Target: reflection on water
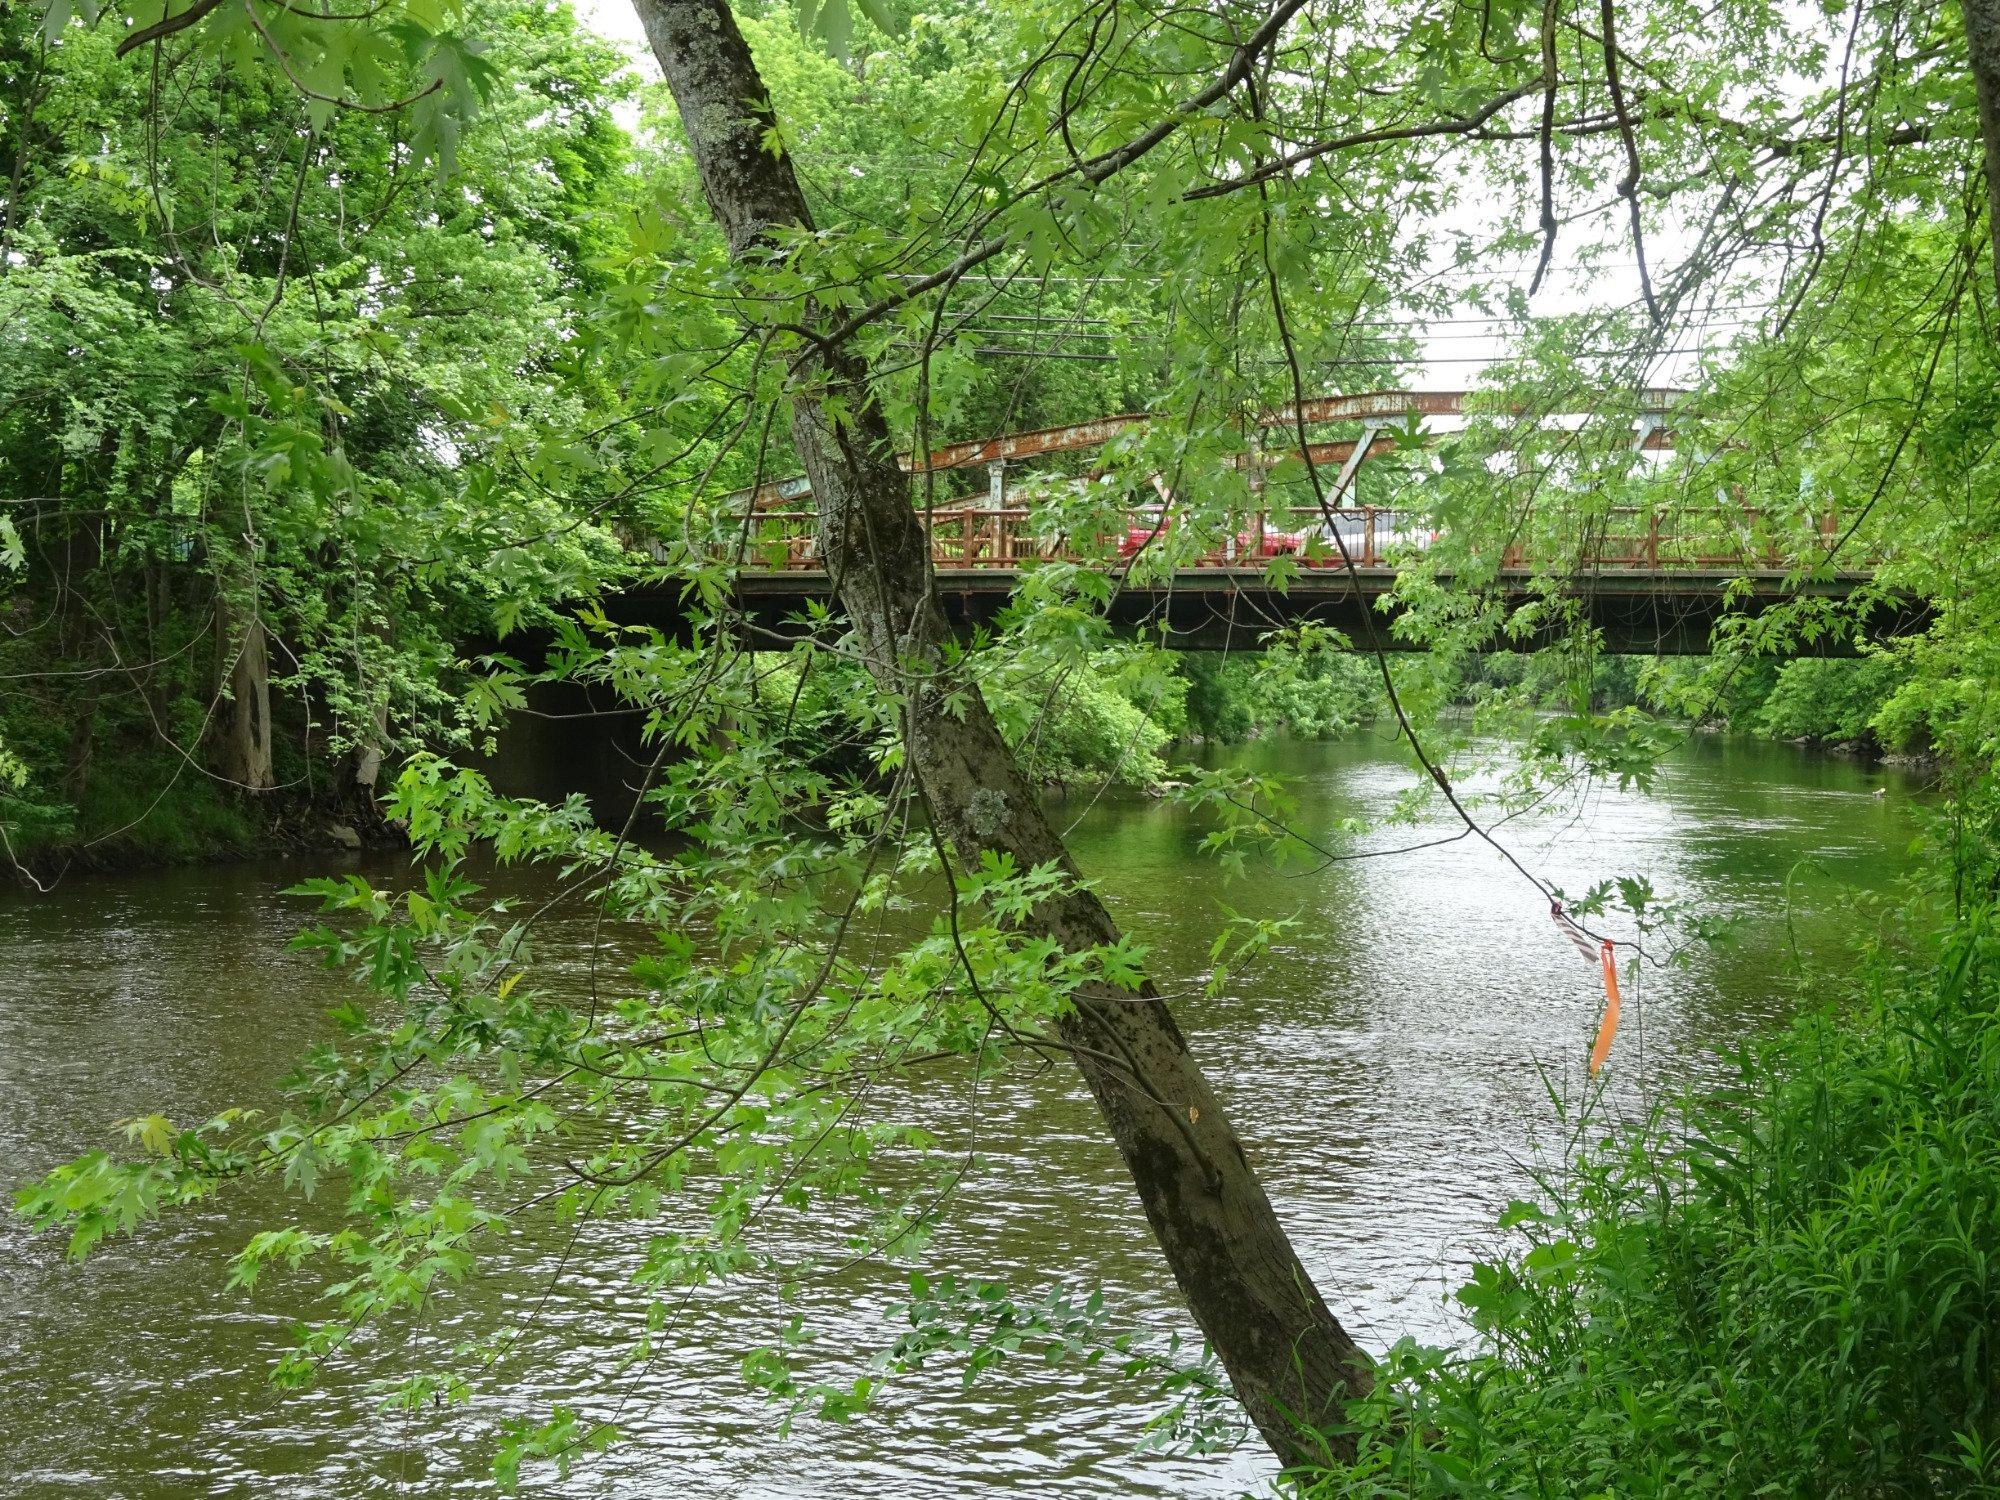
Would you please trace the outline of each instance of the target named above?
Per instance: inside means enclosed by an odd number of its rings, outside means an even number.
[[[303,1396],[278,1397],[264,1376],[310,1303],[280,1276],[251,1295],[225,1292],[226,1259],[261,1220],[250,1200],[231,1196],[76,1264],[8,1222],[0,1236],[0,1493],[24,1496],[463,1494],[486,1492],[492,1420],[566,1401],[617,1420],[630,1440],[562,1478],[531,1470],[526,1491],[561,1496],[1229,1496],[1260,1482],[1256,1451],[1192,1461],[1134,1454],[1148,1411],[1109,1376],[1021,1366],[962,1389],[953,1374],[893,1385],[875,1413],[849,1427],[803,1422],[787,1437],[742,1385],[739,1359],[797,1312],[821,1334],[826,1375],[895,1336],[880,1314],[905,1289],[904,1271],[870,1265],[784,1298],[770,1285],[738,1286],[687,1309],[675,1347],[636,1371],[618,1366],[643,1303],[627,1281],[645,1238],[629,1225],[587,1229],[499,1394],[417,1419],[383,1413],[351,1373]],[[1221,882],[1186,814],[1139,799],[1062,804],[1078,857],[1153,959],[1330,1304],[1371,1343],[1456,1333],[1442,1294],[1499,1208],[1516,1195],[1553,1118],[1543,1079],[1573,1080],[1601,1001],[1592,970],[1555,934],[1537,894],[1477,841]],[[186,1121],[227,1103],[256,1102],[312,1038],[340,982],[282,948],[306,907],[274,893],[305,872],[297,865],[249,865],[66,883],[53,895],[0,905],[0,1151],[7,1187],[108,1138],[111,1121],[153,1109]],[[1721,1046],[1771,1024],[1789,1001],[1776,977],[1792,949],[1831,956],[1854,919],[1841,887],[1886,888],[1903,866],[1915,822],[1910,788],[1891,774],[1750,743],[1707,740],[1677,755],[1650,794],[1604,792],[1508,828],[1509,843],[1533,869],[1567,890],[1633,872],[1706,913],[1741,917],[1738,940],[1639,984],[1614,1058],[1620,1099],[1705,1073]],[[1164,1332],[1186,1326],[1122,1172],[1077,1084],[1058,1072],[985,1086],[942,1077],[894,1103],[984,1157],[925,1256],[930,1270],[999,1278],[1030,1295],[1058,1282],[1103,1288],[1123,1324]],[[1322,829],[1383,809],[1408,778],[1389,746],[1366,740],[1334,746],[1271,741],[1226,754],[1297,778],[1302,827]],[[448,1342],[517,1320],[545,1294],[561,1243],[508,1244],[472,1289],[439,1302],[420,1335]],[[1218,900],[1239,911],[1299,917],[1286,942],[1214,1000],[1199,995]],[[578,917],[543,934],[542,953],[582,964],[591,929]],[[402,1348],[402,1333],[358,1354],[363,1377]],[[1387,829],[1361,848],[1411,843],[1410,829]],[[509,872],[494,882],[531,892],[535,877]]]

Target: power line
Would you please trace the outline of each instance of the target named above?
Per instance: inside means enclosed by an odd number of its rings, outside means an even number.
[[[1406,356],[1385,354],[1370,358],[1342,358],[1305,361],[1313,369],[1361,368],[1374,369],[1444,365],[1480,366],[1504,362],[1504,355]],[[971,352],[989,356],[1086,362],[1115,362],[1121,357],[1117,354],[1056,349],[1027,349],[990,345],[978,345]],[[1649,356],[1654,361],[1687,358],[1718,351],[1707,347],[1665,348]],[[1607,348],[1570,351],[1587,358],[1624,358],[1639,352],[1626,348]],[[1278,366],[1283,361],[1258,358],[1247,363]],[[915,345],[905,343],[902,347],[914,349]]]
[[[1132,342],[1160,342],[1140,336],[1083,328],[1073,328],[1060,324],[1041,324],[1031,327],[1013,328],[966,327],[953,330],[953,336],[1016,337],[1044,332],[1061,338],[1112,341],[1122,338]],[[1502,342],[1507,338],[1503,330],[1485,332],[1437,333],[1421,331],[1424,342]],[[1689,327],[1703,330],[1760,326],[1760,319],[1711,319]],[[1408,325],[1413,332],[1423,330],[1423,325]]]

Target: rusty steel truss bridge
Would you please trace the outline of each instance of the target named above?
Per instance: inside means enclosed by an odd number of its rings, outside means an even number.
[[[1151,634],[1179,650],[1251,649],[1271,631],[1308,622],[1338,630],[1357,646],[1423,649],[1396,631],[1398,562],[1428,542],[1408,510],[1347,503],[1364,463],[1393,451],[1417,419],[1470,419],[1482,413],[1465,392],[1393,392],[1315,398],[1259,416],[1242,466],[1254,508],[1218,546],[1165,568],[1131,566],[1172,529],[1177,512],[1173,490],[1160,475],[1150,479],[1158,500],[1131,511],[1108,569],[1118,587],[1107,612],[1114,628]],[[1586,546],[1565,549],[1557,594],[1523,541],[1507,547],[1481,595],[1483,604],[1537,622],[1493,642],[1493,648],[1529,649],[1564,634],[1579,612],[1617,654],[1703,654],[1724,616],[1753,616],[1803,598],[1840,604],[1872,590],[1873,569],[1864,565],[1804,567],[1797,534],[1781,547],[1758,512],[1726,501],[1698,519],[1614,507]],[[1047,477],[1010,487],[1013,466],[1064,454],[1088,453],[1152,420],[1143,414],[1119,416],[953,444],[901,464],[918,475],[986,470],[986,489],[929,506],[926,516],[938,595],[953,628],[968,632],[997,619],[1025,569],[1075,556],[1019,499]],[[725,512],[743,518],[735,605],[753,638],[778,642],[818,630],[815,606],[839,609],[815,539],[810,480],[797,476],[726,496]],[[1673,451],[1672,407],[1680,391],[1642,391],[1621,434],[1590,414],[1543,416],[1540,422],[1591,426],[1642,453]],[[1306,454],[1320,474],[1325,504],[1284,504],[1264,488],[1267,471],[1300,455],[1296,433],[1307,428]],[[675,626],[684,614],[676,590],[643,587],[621,596],[610,613],[629,622]],[[1921,630],[1931,615],[1921,602],[1870,598],[1862,633],[1876,640]],[[1792,654],[1852,654],[1854,639],[1830,632]],[[1837,516],[1818,517],[1812,541],[1831,557],[1841,535]],[[1054,480],[1073,490],[1091,481],[1088,473]],[[1310,428],[1347,428],[1314,440]]]

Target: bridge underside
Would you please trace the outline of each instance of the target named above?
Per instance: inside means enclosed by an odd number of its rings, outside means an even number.
[[[1401,608],[1389,597],[1397,574],[1391,569],[1306,569],[1282,592],[1268,585],[1261,569],[1207,567],[1177,573],[1171,582],[1122,588],[1107,614],[1115,630],[1155,635],[1165,623],[1164,645],[1183,650],[1250,650],[1269,632],[1308,621],[1340,631],[1359,647],[1373,641],[1386,650],[1418,650],[1426,647],[1400,638],[1392,626]],[[1856,572],[1798,584],[1779,573],[1676,571],[1669,574],[1607,572],[1573,581],[1567,595],[1602,635],[1605,650],[1620,655],[1706,655],[1714,627],[1724,615],[1753,616],[1802,597],[1839,604],[1869,583],[1868,575]],[[825,573],[793,571],[740,575],[737,602],[746,626],[758,638],[775,644],[814,633],[805,616],[810,605],[836,606]],[[951,627],[962,633],[992,622],[1007,603],[1018,576],[1010,569],[938,569],[939,596]],[[676,590],[643,589],[626,592],[607,609],[613,619],[675,631],[686,621]],[[1865,624],[1865,635],[1874,641],[1917,632],[1928,626],[1931,611],[1920,604],[1876,605]],[[1563,609],[1546,600],[1545,625],[1523,636],[1493,643],[1492,649],[1533,649],[1567,633]],[[1541,600],[1526,570],[1503,574],[1489,599],[1509,610]],[[1795,648],[1793,655],[1853,656],[1853,641],[1829,638]]]

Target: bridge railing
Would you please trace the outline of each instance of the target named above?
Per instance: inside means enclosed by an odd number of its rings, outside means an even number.
[[[1667,571],[1675,569],[1782,568],[1794,562],[1809,539],[1827,545],[1838,535],[1838,519],[1829,511],[1812,520],[1810,535],[1802,531],[1798,521],[1774,516],[1761,508],[1720,505],[1709,510],[1661,512],[1634,507],[1614,507],[1608,514],[1604,528],[1584,550],[1584,561],[1601,567]]]
[[[1569,568],[1658,571],[1681,569],[1782,568],[1796,557],[1802,537],[1758,509],[1723,506],[1707,512],[1663,512],[1615,506],[1586,533],[1519,540],[1504,551],[1501,566],[1523,568],[1542,562]],[[1038,529],[1031,509],[972,503],[935,507],[927,513],[933,564],[944,570],[1012,570],[1039,560],[1080,558],[1067,538]],[[1324,514],[1315,506],[1257,511],[1243,518],[1239,530],[1179,564],[1193,568],[1257,568],[1273,556],[1304,552],[1307,541],[1317,539],[1320,556],[1301,559],[1308,566],[1341,566],[1343,548],[1335,546]],[[1345,554],[1359,568],[1382,568],[1440,539],[1420,512],[1395,507],[1351,506],[1331,510]],[[811,510],[759,509],[751,517],[742,562],[751,571],[821,572]],[[1092,555],[1128,559],[1164,543],[1175,524],[1171,511],[1131,512],[1123,532],[1101,537]],[[1835,535],[1836,518],[1826,514],[1815,524],[1822,539]]]
[[[963,494],[925,511],[935,565],[952,570],[1007,570],[1038,559],[1173,552],[1181,567],[1257,566],[1272,555],[1305,551],[1304,539],[1317,537],[1328,555],[1302,558],[1307,567],[1339,565],[1342,552],[1359,567],[1383,568],[1440,540],[1420,513],[1390,506],[1339,504],[1330,521],[1294,476],[1279,477],[1293,458],[1296,426],[1346,426],[1349,435],[1305,444],[1331,499],[1353,503],[1361,468],[1409,440],[1394,424],[1416,418],[1475,419],[1494,410],[1468,393],[1384,391],[1316,399],[1258,414],[1246,422],[1247,447],[1224,462],[1245,474],[1255,510],[1206,535],[1214,543],[1192,556],[1168,536],[1185,518],[1163,476],[1150,479],[1161,503],[1143,502],[1122,517],[1085,504],[1089,519],[1074,524],[1109,530],[1084,548],[1056,530],[1053,512],[1075,508],[1049,502],[1071,492],[1079,498],[1102,472],[1048,473],[1010,482],[1010,466],[1094,451],[1150,422],[1144,414],[1115,415],[1061,427],[1010,433],[899,457],[900,466],[912,473],[986,472],[985,493]],[[1504,566],[1626,570],[1782,568],[1812,547],[1814,523],[1740,507],[1719,494],[1716,503],[1654,510],[1633,505],[1593,511],[1586,503],[1591,481],[1573,475],[1572,504],[1558,502],[1530,510],[1500,560]],[[734,492],[723,504],[749,528],[747,566],[777,572],[818,571],[810,482],[797,476]],[[1649,389],[1615,421],[1580,412],[1515,413],[1530,427],[1563,422],[1641,454],[1673,450],[1672,412],[1679,392]],[[1830,516],[1816,527],[1822,537],[1834,535]]]

